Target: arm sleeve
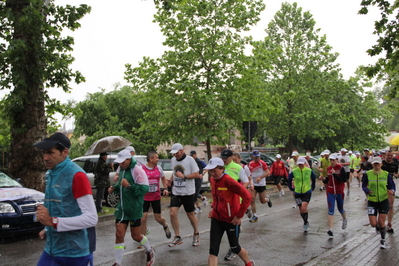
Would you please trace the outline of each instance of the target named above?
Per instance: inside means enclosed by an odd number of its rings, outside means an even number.
[[[316,177],[313,171],[311,173],[311,178],[312,184],[311,185],[312,191],[314,191],[316,184]]]
[[[362,177],[362,188],[366,195],[370,192],[370,189],[368,189],[368,181],[367,174],[366,177],[365,175],[363,179]]]
[[[87,195],[77,198],[77,202],[82,213],[81,215],[72,217],[59,217],[59,222],[57,226],[57,231],[62,232],[67,231],[78,230],[95,226],[97,224],[98,218],[96,211],[96,209],[92,195],[85,194]]]
[[[77,172],[74,176],[72,184],[72,189],[75,200],[83,196],[88,195],[92,195],[92,192],[89,180],[86,174],[82,172]]]
[[[294,175],[293,177],[293,173],[290,173],[288,177],[287,183],[290,190],[293,191],[294,189],[292,186],[292,182]]]

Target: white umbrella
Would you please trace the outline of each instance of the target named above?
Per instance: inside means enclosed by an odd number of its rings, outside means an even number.
[[[102,138],[93,143],[90,147],[86,152],[85,155],[98,154],[105,152],[109,152],[124,148],[130,145],[132,142],[125,138],[120,136],[109,136]]]

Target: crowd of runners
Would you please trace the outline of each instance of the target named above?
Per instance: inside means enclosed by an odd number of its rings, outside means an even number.
[[[338,152],[332,153],[328,150],[323,151],[317,163],[312,163],[309,157],[301,156],[295,150],[286,162],[280,154],[276,155],[276,161],[269,167],[260,157],[260,152],[256,150],[252,151],[250,160],[246,165],[241,159],[240,154],[228,149],[222,150],[220,158],[211,158],[207,166],[197,158],[195,151],[186,156],[182,144],[177,143],[172,146],[173,157],[171,161],[173,172],[171,179],[165,179],[162,168],[157,165],[158,155],[154,152],[148,153],[146,165],[139,166],[127,151],[121,151],[115,161],[121,165],[117,178],[117,184],[109,188],[109,192],[121,193],[116,212],[115,266],[122,265],[123,252],[125,247],[124,238],[128,224],[130,224],[132,238],[139,243],[139,247],[144,247],[147,253],[147,265],[152,265],[155,260],[155,251],[150,245],[146,236],[149,232],[146,223],[150,206],[156,220],[164,229],[166,238],[172,238],[172,231],[161,213],[161,183],[170,189],[170,221],[174,235],[169,247],[173,248],[183,243],[179,228],[178,211],[182,205],[193,230],[192,246],[200,246],[200,237],[198,229],[198,220],[195,214],[202,211],[200,201],[205,208],[209,203],[210,235],[208,265],[218,265],[219,245],[225,231],[228,238],[230,248],[223,259],[232,260],[238,255],[246,266],[255,265],[244,248],[239,245],[240,228],[242,216],[247,215],[251,224],[259,221],[256,203],[272,205],[270,197],[266,195],[266,177],[271,176],[281,196],[286,195],[281,184],[282,179],[288,180],[288,188],[293,192],[286,194],[292,196],[303,220],[303,230],[306,234],[310,226],[308,206],[313,192],[318,184],[321,191],[326,190],[328,233],[329,238],[334,236],[334,212],[336,206],[342,217],[342,229],[346,229],[348,220],[344,205],[345,196],[350,195],[351,186],[361,186],[366,196],[368,214],[370,223],[381,235],[380,248],[386,248],[385,240],[386,232],[392,233],[393,206],[396,188],[393,179],[398,177],[398,158],[390,151],[383,150],[374,154],[368,149],[364,149],[363,153],[347,151],[344,147]],[[207,173],[209,177],[212,199],[208,199],[200,194],[202,176]],[[143,173],[148,177],[146,183],[140,177]],[[136,204],[129,203],[134,194]],[[168,195],[167,190],[163,190],[163,195]],[[355,178],[356,184],[351,183]]]

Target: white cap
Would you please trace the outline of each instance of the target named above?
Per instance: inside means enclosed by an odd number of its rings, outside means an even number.
[[[330,160],[333,159],[335,160],[339,158],[338,157],[337,154],[334,153],[330,155],[329,158]]]
[[[331,152],[329,150],[325,150],[322,152],[326,155],[330,154]]]
[[[172,146],[172,150],[169,152],[172,154],[174,154],[178,152],[178,151],[183,149],[183,147],[180,143],[176,143]]]
[[[213,158],[211,158],[208,164],[205,168],[206,169],[213,169],[219,166],[224,166],[224,163],[222,159],[217,157]]]
[[[360,152],[356,152],[355,155],[361,155]]]
[[[135,152],[135,148],[132,146],[128,146],[124,149],[130,152]]]
[[[281,158],[281,156],[282,155],[278,154],[277,153],[276,158]]]
[[[321,152],[320,156],[324,156],[326,154],[323,152]]]
[[[296,163],[299,165],[300,164],[306,164],[307,162],[305,158],[304,157],[300,157],[297,161]]]
[[[371,164],[379,163],[380,165],[382,162],[382,161],[381,157],[374,157],[371,162]]]
[[[350,154],[354,153],[350,150],[347,152]]]
[[[343,152],[347,152],[349,151],[345,148],[343,148],[339,151]]]
[[[123,150],[118,153],[118,157],[114,160],[114,163],[121,163],[125,161],[127,159],[129,159],[133,156],[129,153],[131,152],[127,150]]]
[[[292,152],[292,155],[290,156],[299,156],[299,153],[296,151]]]

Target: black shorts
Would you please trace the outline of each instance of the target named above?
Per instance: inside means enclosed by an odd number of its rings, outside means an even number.
[[[294,194],[295,201],[298,206],[301,206],[302,202],[306,202],[308,203],[310,202],[312,193],[299,194],[295,193]]]
[[[197,178],[195,180],[195,195],[196,199],[199,198],[201,198],[200,189],[201,191],[202,181],[202,177],[201,179]]]
[[[266,189],[266,187],[264,186],[254,186],[255,191],[259,193],[261,193],[265,191]]]
[[[350,172],[345,172],[346,180],[349,180],[350,178]]]
[[[160,214],[161,212],[161,200],[156,200],[154,201],[144,201],[143,207],[143,211],[144,213],[149,211],[150,206],[152,206],[153,212],[154,213]]]
[[[354,173],[354,169],[350,169],[350,173]]]
[[[130,221],[130,227],[137,227],[141,226],[141,219],[133,220],[122,220],[116,219],[116,223],[115,221],[116,224],[119,223],[127,224],[128,225]]]
[[[370,216],[377,216],[378,212],[380,214],[388,214],[389,208],[389,202],[387,198],[386,200],[385,200],[381,202],[376,202],[368,201],[368,205],[367,209],[369,217]]]
[[[276,185],[281,183],[281,178],[282,180],[283,176],[273,176],[274,184],[276,184]]]
[[[170,203],[170,207],[176,207],[180,208],[181,205],[183,205],[186,213],[193,212],[195,209],[194,204],[196,200],[195,194],[194,194],[186,196],[172,195]]]

